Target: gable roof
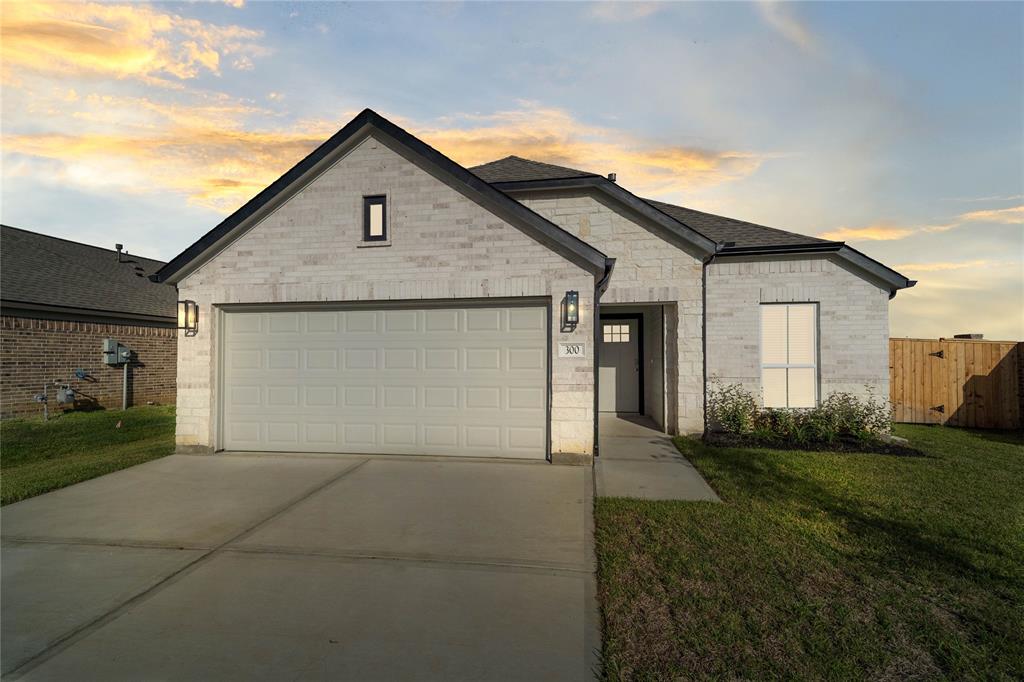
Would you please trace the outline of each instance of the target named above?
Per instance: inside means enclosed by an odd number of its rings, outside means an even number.
[[[605,177],[595,174],[514,157],[507,157],[469,169],[485,178],[490,178],[495,187],[507,192],[588,187],[607,195],[665,228],[716,257],[824,253],[831,253],[885,284],[893,296],[898,289],[913,287],[917,283],[840,241],[830,241],[700,211],[655,200],[639,198]],[[535,177],[530,171],[534,165],[544,167],[547,177]]]
[[[616,183],[596,174],[510,156],[499,160],[471,168],[471,172],[488,181],[495,187],[506,193],[550,189],[570,189],[584,187],[591,188],[630,208],[658,227],[663,236],[677,243],[681,242],[705,258],[721,248],[714,241],[698,231],[661,211],[648,202],[636,196]]]
[[[126,316],[157,321],[173,321],[176,316],[177,293],[173,287],[152,282],[148,277],[165,265],[160,261],[123,253],[120,263],[116,251],[45,235],[2,224],[0,228],[0,298],[5,309],[28,309],[70,312],[79,311],[95,316],[112,317]]]
[[[470,168],[471,172],[488,183],[531,180],[547,180],[582,177],[596,176],[596,174],[571,168],[525,159],[514,155]]]
[[[613,260],[595,248],[492,186],[433,148],[370,109],[365,109],[350,122],[283,175],[168,263],[154,275],[155,281],[176,282],[215,255],[237,235],[263,218],[268,212],[288,199],[292,193],[317,177],[334,159],[363,140],[373,132],[376,139],[441,175],[451,186],[551,249],[597,275],[603,275],[611,269]]]
[[[703,212],[642,197],[641,200],[685,226],[718,243],[744,247],[781,245],[785,244],[800,245],[826,242],[820,239],[765,226]],[[514,156],[511,156],[468,169],[479,177],[506,190],[542,188],[538,184],[551,185],[550,181],[577,179],[588,179],[587,184],[615,184],[598,174],[530,160]]]

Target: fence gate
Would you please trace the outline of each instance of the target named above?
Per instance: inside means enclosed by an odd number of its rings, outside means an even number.
[[[1021,429],[1024,394],[1024,343],[952,339],[894,339],[890,340],[890,399],[894,409],[894,421],[916,423],[985,428]]]

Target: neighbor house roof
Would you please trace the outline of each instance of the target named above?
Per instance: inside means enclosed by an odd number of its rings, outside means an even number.
[[[325,170],[332,161],[373,133],[376,138],[444,178],[451,186],[554,251],[599,276],[606,277],[615,262],[600,251],[497,189],[422,141],[370,109],[365,109],[341,129],[270,185],[159,270],[154,276],[155,281],[176,282],[214,256],[236,236],[256,223]]]
[[[165,264],[160,261],[122,253],[120,262],[116,251],[3,225],[0,229],[0,300],[5,314],[30,310],[69,314],[80,313],[90,317],[138,319],[160,322],[175,320],[177,293],[173,287],[152,282],[148,277]]]

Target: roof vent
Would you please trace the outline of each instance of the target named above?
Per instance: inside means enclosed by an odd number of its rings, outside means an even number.
[[[983,334],[979,333],[962,333],[958,334],[954,334],[953,339],[977,340],[983,340]]]
[[[117,260],[119,263],[122,262],[122,254],[123,244],[119,243],[115,243],[115,248],[117,252]]]
[[[608,174],[607,179],[611,182],[616,182],[617,176],[617,174],[613,172]]]

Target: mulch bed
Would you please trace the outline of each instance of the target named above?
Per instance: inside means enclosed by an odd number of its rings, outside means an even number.
[[[702,439],[705,444],[718,447],[745,447],[752,448],[851,453],[870,453],[910,457],[928,457],[926,453],[907,445],[884,441],[863,441],[851,438],[840,438],[833,442],[820,442],[801,444],[783,441],[768,441],[732,433],[708,432]]]

